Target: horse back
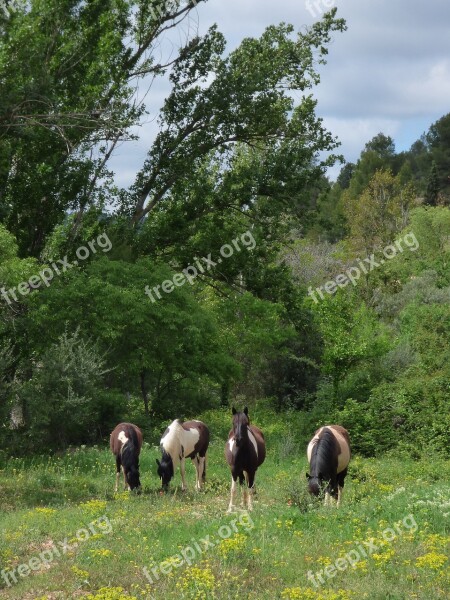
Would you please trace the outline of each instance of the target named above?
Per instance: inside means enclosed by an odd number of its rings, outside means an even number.
[[[196,430],[199,436],[193,447],[193,450],[189,453],[185,455],[189,458],[194,458],[198,453],[200,457],[204,457],[209,445],[210,435],[208,427],[202,422],[197,420],[190,421],[186,421],[182,423],[182,427],[187,433],[191,430]]]
[[[332,432],[339,446],[340,450],[338,457],[338,473],[342,472],[348,465],[351,457],[350,442],[348,431],[344,427],[337,425],[332,425],[328,427]]]
[[[117,456],[120,452],[124,444],[123,439],[120,435],[122,432],[127,439],[132,441],[133,445],[139,455],[143,442],[143,438],[141,430],[133,424],[129,423],[122,423],[117,425],[110,436],[110,447],[112,452]]]
[[[342,438],[344,439],[349,449],[350,449],[350,440],[348,431],[343,427],[339,425],[329,425],[331,426],[327,426],[334,432],[336,438],[339,439],[341,445],[342,443]]]
[[[325,428],[331,431],[338,445],[339,452],[338,453],[338,461],[337,472],[339,473],[346,469],[349,463],[351,454],[350,447],[350,441],[348,431],[343,427],[339,425],[326,425],[326,426],[319,428],[315,433],[307,448],[307,455],[309,463],[311,463],[312,450],[319,440],[321,433]]]
[[[350,461],[351,452],[350,449],[350,437],[347,430],[340,425],[326,425],[316,431],[313,438],[308,446],[308,459],[310,462],[310,453],[312,450],[314,440],[319,439],[320,433],[325,428],[330,430],[334,437],[337,443],[339,448],[337,472],[340,473],[347,468]]]

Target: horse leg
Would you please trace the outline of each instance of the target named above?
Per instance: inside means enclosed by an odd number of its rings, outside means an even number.
[[[115,489],[115,493],[119,492],[118,491],[118,485],[120,474],[121,465],[120,456],[116,456],[116,474]]]
[[[255,473],[250,474],[246,472],[247,483],[248,487],[247,506],[248,511],[252,511],[253,509],[253,497],[255,490],[254,483]]]
[[[341,503],[344,485],[344,481],[347,474],[347,468],[338,474],[338,492],[337,507],[339,507]]]
[[[182,491],[186,491],[187,488],[185,478],[185,459],[186,458],[182,457],[180,463],[180,469],[182,481]]]
[[[245,486],[241,489],[243,490],[241,504],[244,508],[246,508],[248,503],[248,473],[244,470],[245,481],[240,481],[241,486]]]
[[[230,505],[229,503],[228,512],[233,512],[234,509],[235,511],[235,503],[237,491],[237,476],[236,478],[232,475]]]
[[[204,457],[202,457],[203,460],[202,465],[201,478],[203,483],[207,482],[206,481],[206,453]]]
[[[334,505],[334,502],[331,501],[331,497],[336,502],[336,506],[339,506],[338,501],[339,503],[339,488],[338,479],[336,478],[335,480],[330,483],[330,496],[331,494],[330,500],[330,504]]]
[[[128,484],[126,476],[125,468],[123,468],[124,482],[124,489],[125,491],[128,490],[130,491],[131,489]]]
[[[205,467],[206,457],[200,457],[199,455],[198,460],[198,489],[201,490],[202,486],[203,485],[201,484],[205,482],[206,471],[205,473]]]
[[[241,494],[241,506],[245,507],[247,500],[246,474],[243,470],[239,475],[239,483]]]
[[[201,485],[200,480],[201,482],[200,475],[200,458],[198,455],[192,459],[192,461],[195,467],[196,471],[196,483],[195,488],[198,492],[201,488]]]
[[[331,477],[330,479],[329,479],[325,489],[325,499],[324,504],[325,506],[329,506],[333,505],[333,503],[332,499],[333,497],[336,501],[338,497],[337,494],[337,485],[336,478]]]
[[[337,485],[336,489],[333,490],[331,494],[330,500],[330,504],[333,505],[336,503],[336,507],[340,506],[339,505],[339,488]],[[332,497],[333,501],[331,501],[331,499]]]
[[[191,459],[193,464],[195,468],[196,474],[196,478],[195,489],[198,490],[199,488],[199,481],[198,462],[198,456]]]

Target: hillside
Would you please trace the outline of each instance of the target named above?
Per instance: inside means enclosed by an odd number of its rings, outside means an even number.
[[[309,600],[398,599],[436,600],[448,597],[448,516],[450,497],[448,460],[412,460],[396,454],[379,459],[352,458],[342,506],[338,511],[308,497],[305,475],[307,469],[304,446],[295,435],[295,422],[289,427],[269,411],[255,411],[255,420],[267,434],[268,458],[257,473],[257,494],[254,511],[226,514],[229,497],[229,472],[223,457],[224,434],[231,419],[225,411],[200,415],[215,433],[208,458],[206,489],[194,494],[194,468],[186,466],[190,491],[181,493],[179,472],[168,495],[160,495],[155,463],[160,451],[152,445],[144,445],[141,461],[142,495],[121,492],[114,497],[114,458],[103,447],[78,449],[68,455],[2,462],[0,476],[1,533],[3,574],[36,557],[41,564],[14,582],[9,574],[10,587],[0,581],[0,598],[52,600],[75,598],[109,600],[177,598],[222,600],[238,597],[259,599]],[[62,556],[53,550],[52,541]]]
[[[183,0],[0,0],[0,540],[0,598],[35,600],[215,599],[296,600],[439,600],[449,597],[448,543],[450,435],[450,141],[448,34],[443,28],[448,7],[403,9],[392,4],[349,1],[339,11],[330,0],[262,2]],[[212,433],[205,491],[181,493],[178,473],[166,496],[155,473],[161,435],[175,419],[204,419]],[[233,408],[245,409],[266,434],[268,456],[257,474],[258,495],[253,514],[226,514],[231,476],[223,455]],[[344,477],[349,449],[328,436],[321,466],[306,465],[306,447],[316,431],[328,423],[348,429],[352,455],[341,508],[323,506],[322,498],[337,476]],[[229,446],[240,479],[265,452],[258,433],[252,434],[244,411],[239,431]],[[114,459],[108,447],[110,433],[121,423],[130,423],[117,439],[117,461],[128,459],[130,491],[139,484],[135,463],[141,428],[145,441],[141,455],[142,494],[114,493]],[[170,458],[161,459],[170,475]]]

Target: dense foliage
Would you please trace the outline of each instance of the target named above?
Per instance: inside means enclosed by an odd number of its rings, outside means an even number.
[[[201,409],[267,397],[277,410],[301,410],[309,429],[334,420],[351,429],[355,449],[370,455],[401,445],[415,455],[427,448],[448,452],[450,367],[448,339],[450,334],[450,181],[448,174],[450,115],[444,116],[407,152],[397,153],[393,140],[381,133],[367,143],[356,164],[345,164],[336,183],[328,182],[325,169],[340,159],[335,153],[339,143],[323,127],[311,89],[320,82],[316,65],[324,63],[331,39],[347,28],[334,9],[312,27],[296,34],[292,25],[270,26],[259,39],[247,39],[227,55],[225,40],[216,27],[190,39],[166,62],[154,50],[167,30],[176,29],[199,2],[108,0],[32,0],[0,22],[0,399],[1,434],[14,451],[79,444],[106,435],[119,419],[132,420],[149,429],[159,420],[194,415]],[[116,146],[131,139],[148,111],[134,90],[163,76],[170,88],[159,116],[159,131],[130,189],[119,189],[109,165]]]

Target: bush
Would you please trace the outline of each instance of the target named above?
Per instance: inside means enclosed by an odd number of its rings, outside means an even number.
[[[102,383],[104,372],[104,361],[93,344],[80,338],[78,331],[72,334],[65,333],[49,349],[36,364],[32,378],[18,389],[18,394],[25,407],[26,425],[26,434],[31,446],[55,448],[94,440],[98,435],[97,427],[104,400],[102,392]]]

